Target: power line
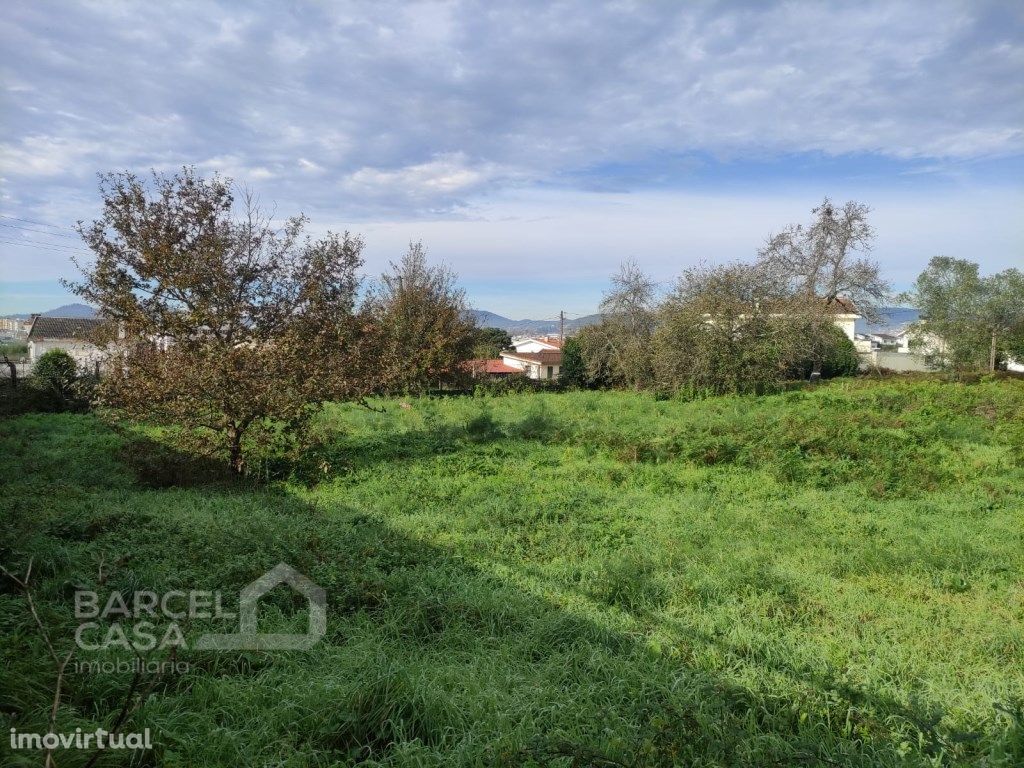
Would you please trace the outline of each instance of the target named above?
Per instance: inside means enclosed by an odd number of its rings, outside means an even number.
[[[56,229],[66,229],[66,227],[31,219],[18,217],[4,214],[0,214],[0,218],[9,219],[26,223],[49,227]]]
[[[64,238],[78,240],[77,236],[56,232],[50,232],[45,230],[37,229],[16,224],[0,221],[0,226],[4,227],[8,227],[20,230],[51,236],[62,237]]]
[[[80,253],[90,253],[86,249],[49,243],[41,243],[37,241],[27,240],[16,241],[12,240],[0,240],[0,243],[9,245],[22,246],[30,246],[37,249],[56,250]]]

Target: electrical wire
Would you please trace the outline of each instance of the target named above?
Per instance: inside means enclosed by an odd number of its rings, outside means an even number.
[[[40,249],[80,253],[85,254],[90,252],[86,249],[49,243],[41,243],[37,241],[25,240],[17,241],[0,239],[0,243],[8,245],[23,246],[31,247],[35,249]]]
[[[5,214],[0,214],[0,218],[9,219],[26,223],[49,227],[56,229],[65,229],[65,227],[32,219],[18,217]]]
[[[79,240],[77,236],[56,232],[51,232],[44,230],[37,229],[16,224],[0,221],[0,227],[8,227],[24,231],[70,239]]]

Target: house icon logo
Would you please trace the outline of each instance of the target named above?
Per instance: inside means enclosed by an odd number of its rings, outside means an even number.
[[[309,650],[326,634],[326,594],[324,590],[298,571],[283,562],[279,564],[245,587],[240,593],[239,608],[240,627],[237,633],[221,634],[207,633],[199,637],[193,648],[204,650]],[[258,633],[258,605],[261,598],[280,584],[286,584],[306,598],[309,612],[309,624],[305,634]]]

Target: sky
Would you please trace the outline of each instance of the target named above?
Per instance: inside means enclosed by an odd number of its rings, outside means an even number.
[[[769,234],[805,220],[824,197],[868,203],[876,235],[873,254],[897,289],[906,289],[934,254],[969,258],[988,272],[1024,265],[1024,3],[1018,2],[629,2],[148,2],[7,0],[0,26],[0,313],[41,311],[75,299],[58,282],[77,275],[71,257],[90,258],[71,227],[100,213],[96,173],[119,170],[172,172],[185,165],[226,175],[257,193],[281,218],[303,211],[313,233],[347,229],[366,238],[366,274],[377,274],[416,240],[458,273],[472,305],[518,319],[593,313],[612,272],[632,258],[665,287],[688,265],[752,259]]]

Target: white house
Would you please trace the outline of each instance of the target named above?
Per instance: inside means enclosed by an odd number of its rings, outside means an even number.
[[[501,354],[502,364],[522,372],[530,378],[540,380],[553,380],[559,378],[562,359],[562,351],[556,348],[555,350],[545,350],[534,352],[522,352],[515,350],[504,350]]]
[[[856,321],[861,318],[861,314],[857,310],[853,302],[848,298],[840,296],[833,299],[829,306],[835,309],[832,319],[836,326],[839,327],[850,340],[856,342]]]
[[[559,337],[555,336],[544,336],[540,337],[517,337],[512,340],[512,347],[516,352],[529,353],[535,353],[557,351],[561,350],[562,343]]]
[[[27,338],[30,364],[34,365],[42,355],[51,350],[58,349],[65,351],[72,357],[80,368],[91,368],[104,357],[104,352],[90,340],[103,321],[92,318],[72,318],[37,316],[32,319]]]

